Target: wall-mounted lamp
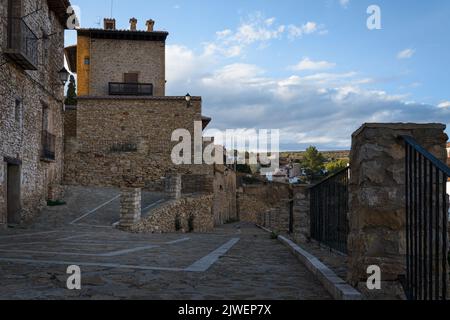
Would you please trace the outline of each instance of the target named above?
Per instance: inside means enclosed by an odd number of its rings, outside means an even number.
[[[188,109],[191,105],[191,97],[189,93],[185,96],[185,99],[187,103],[187,104]]]
[[[62,85],[65,85],[67,82],[70,74],[68,70],[64,67],[59,71],[58,75]]]

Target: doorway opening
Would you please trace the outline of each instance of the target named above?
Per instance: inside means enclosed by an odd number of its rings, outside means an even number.
[[[20,164],[12,163],[8,163],[7,166],[7,225],[14,225],[20,223],[21,214],[21,181]]]

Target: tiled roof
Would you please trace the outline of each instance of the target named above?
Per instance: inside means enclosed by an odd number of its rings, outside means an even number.
[[[165,41],[169,33],[165,31],[154,31],[150,32],[141,30],[133,31],[121,29],[119,30],[109,30],[97,28],[83,28],[81,29],[77,29],[79,35],[84,35],[88,36],[92,38],[109,39],[128,40],[133,40],[156,41]]]

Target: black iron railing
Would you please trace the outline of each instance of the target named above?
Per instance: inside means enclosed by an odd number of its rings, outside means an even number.
[[[42,145],[41,158],[45,160],[55,160],[56,158],[55,156],[56,136],[44,130],[43,132],[42,130]]]
[[[311,188],[310,193],[311,207],[310,205],[311,235],[312,239],[320,242],[331,248],[343,253],[348,253],[347,241],[349,230],[348,218],[349,204],[349,194],[348,190],[350,169],[349,167],[342,170]]]
[[[5,53],[25,70],[37,70],[38,62],[38,38],[26,23],[20,18],[10,18],[8,21],[8,37],[7,46]]]
[[[409,300],[445,300],[447,296],[447,285],[448,273],[447,269],[448,247],[447,231],[448,221],[448,199],[446,186],[450,172],[450,168],[443,163],[422,147],[413,139],[413,138],[405,136],[406,152],[406,229],[407,269],[405,289]]]
[[[152,96],[153,94],[153,84],[135,83],[120,83],[113,82],[109,83],[109,95],[121,95],[142,96]]]

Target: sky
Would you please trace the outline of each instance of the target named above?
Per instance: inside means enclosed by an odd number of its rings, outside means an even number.
[[[81,27],[100,27],[104,17],[114,16],[118,28],[129,28],[129,18],[138,18],[138,28],[145,29],[145,20],[152,19],[156,21],[155,29],[169,32],[166,51],[167,95],[183,95],[187,93],[203,97],[203,114],[213,118],[209,128],[223,130],[280,129],[280,149],[291,151],[303,150],[312,144],[323,150],[350,149],[351,134],[365,122],[431,122],[450,124],[450,1],[446,0],[369,0],[185,0],[71,0],[73,5],[79,6]],[[380,8],[381,29],[368,29],[367,21],[373,12],[367,13],[368,7],[375,4]],[[66,45],[76,44],[75,31],[66,31]]]

